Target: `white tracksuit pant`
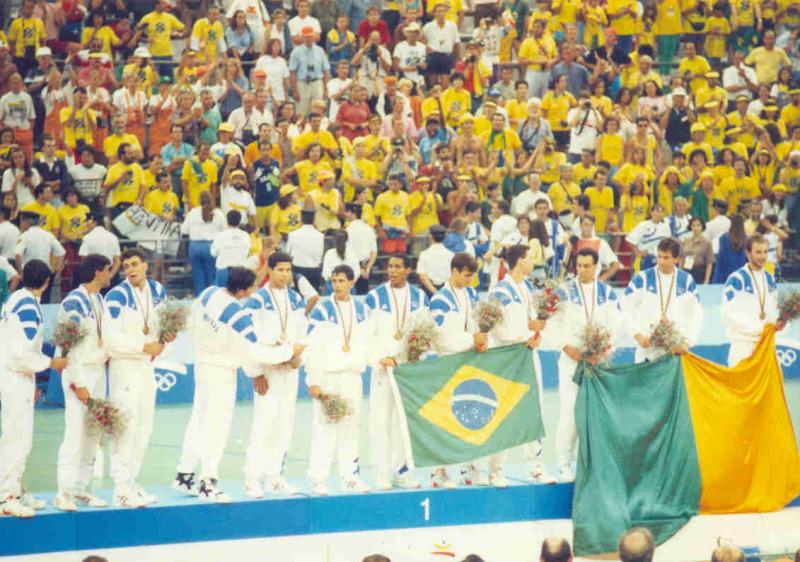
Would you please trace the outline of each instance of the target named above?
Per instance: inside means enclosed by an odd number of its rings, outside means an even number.
[[[752,354],[755,349],[757,341],[732,341],[729,350],[727,363],[729,367],[734,367],[743,360],[748,358]]]
[[[321,391],[325,394],[337,394],[348,401],[352,414],[337,423],[328,423],[319,400],[313,400],[312,436],[308,475],[313,480],[324,480],[328,478],[334,453],[338,450],[339,472],[344,480],[359,474],[359,445],[360,419],[362,396],[362,379],[360,373],[344,372],[324,373],[320,378]]]
[[[87,408],[75,395],[69,387],[72,379],[70,375],[73,369],[81,369],[81,375],[92,398],[104,399],[106,395],[106,370],[104,365],[87,365],[78,364],[67,368],[62,374],[61,380],[65,399],[65,424],[64,437],[58,453],[57,477],[58,483],[58,490],[75,493],[87,490],[91,483],[94,461],[102,435],[97,426],[91,423],[87,412]]]
[[[35,379],[33,375],[25,374],[0,367],[0,401],[2,405],[0,412],[0,422],[2,429],[0,436],[0,500],[13,496],[19,496],[22,491],[22,479],[28,457],[32,447],[34,418]]]
[[[400,469],[404,467],[411,469],[411,463],[407,462],[402,433],[399,408],[392,389],[391,368],[379,366],[373,368],[370,383],[369,410],[369,418],[372,456],[373,466],[377,476],[390,479],[398,475]]]
[[[218,478],[218,467],[224,452],[228,439],[234,411],[236,398],[237,373],[235,368],[219,367],[202,363],[195,366],[195,390],[192,411],[184,438],[178,472],[194,473],[199,461],[201,479]]]
[[[556,436],[557,462],[559,466],[570,465],[575,459],[576,448],[578,437],[575,419],[575,407],[579,386],[573,382],[573,377],[578,364],[562,352],[558,361],[559,387],[559,415]]]
[[[523,452],[525,456],[531,463],[533,467],[541,467],[543,464],[542,456],[543,450],[542,443],[543,439],[538,439],[523,446]],[[543,390],[543,376],[541,364],[538,351],[533,350],[533,361],[536,374],[536,379],[539,395],[540,409],[542,413],[542,420],[544,423]]]
[[[112,441],[111,454],[111,475],[116,487],[122,487],[134,484],[137,480],[152,430],[156,395],[156,386],[153,367],[150,361],[123,359],[112,359],[109,368],[109,397],[124,418],[125,428],[121,435]]]
[[[254,392],[254,409],[251,430],[244,469],[245,481],[271,480],[283,475],[286,461],[293,434],[299,378],[297,370],[276,369],[267,372],[268,390],[264,396]]]

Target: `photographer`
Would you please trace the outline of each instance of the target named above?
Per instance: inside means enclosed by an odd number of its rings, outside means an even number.
[[[599,131],[604,119],[597,109],[592,106],[588,91],[581,91],[577,107],[570,109],[567,119],[570,130],[570,139],[568,151],[568,161],[573,164],[579,162],[583,151],[594,148]]]
[[[409,183],[416,176],[416,172],[418,168],[418,160],[413,148],[402,138],[392,138],[391,145],[391,153],[386,156],[383,161],[380,168],[380,176],[384,178],[392,176],[398,176],[403,183]]]
[[[367,89],[372,107],[384,89],[384,78],[391,72],[393,63],[391,54],[381,43],[381,37],[379,32],[373,31],[353,58],[352,65],[357,67],[356,80]]]

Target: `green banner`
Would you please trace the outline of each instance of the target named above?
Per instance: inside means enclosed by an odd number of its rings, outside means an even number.
[[[667,540],[697,514],[701,491],[701,478],[695,439],[680,359],[675,356],[667,356],[658,361],[631,365],[594,368],[582,362],[573,380],[580,385],[575,414],[580,443],[573,507],[574,547],[577,556],[586,556],[616,551],[618,538],[631,527],[647,527],[652,531],[658,545]]]
[[[406,419],[414,464],[420,467],[456,464],[473,460],[538,439],[544,434],[532,352],[521,344],[488,350],[485,354],[472,351],[430,359],[413,364],[400,365],[393,371]]]

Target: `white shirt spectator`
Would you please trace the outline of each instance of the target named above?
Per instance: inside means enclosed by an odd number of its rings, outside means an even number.
[[[0,256],[10,259],[14,258],[16,246],[19,239],[20,233],[19,229],[10,221],[7,220],[0,224]]]
[[[137,109],[146,110],[148,103],[148,97],[142,92],[137,90],[136,94],[132,94],[125,88],[120,88],[113,93],[112,98],[112,104],[117,111],[127,114],[130,108]]]
[[[251,243],[249,235],[237,227],[235,228],[229,228],[217,234],[214,238],[211,247],[210,252],[216,259],[216,269],[222,269],[233,267],[242,267],[253,268],[257,259],[255,256],[249,257]]]
[[[377,253],[377,237],[374,229],[360,219],[357,219],[350,223],[346,229],[348,236],[348,240],[347,244],[351,248],[359,263],[362,263],[368,260],[373,252]]]
[[[212,210],[212,218],[210,222],[204,222],[202,215],[202,208],[198,206],[190,210],[181,226],[181,235],[188,235],[190,240],[199,241],[212,241],[216,235],[225,230],[227,225],[224,213],[219,209]]]
[[[321,27],[317,18],[308,15],[303,18],[296,16],[290,19],[287,23],[291,37],[297,37],[301,35],[301,32],[304,27],[312,27],[316,34],[321,34]]]
[[[18,276],[18,272],[16,270],[11,264],[7,258],[3,256],[0,256],[0,271],[3,271],[6,275],[6,282],[9,283],[16,277]]]
[[[706,222],[705,237],[713,244],[718,243],[719,238],[730,230],[731,220],[726,216],[721,214]]]
[[[249,114],[245,114],[244,107],[238,107],[231,112],[227,121],[234,127],[234,138],[241,141],[245,130],[249,130],[254,136],[258,137],[258,128],[262,123],[273,124],[273,117],[271,113],[264,115],[258,109],[253,108]]]
[[[312,225],[304,225],[288,234],[287,241],[286,251],[292,258],[294,266],[305,268],[319,268],[322,262],[324,246],[324,235],[320,232]]]
[[[589,110],[587,115],[587,110],[580,108],[574,108],[569,111],[567,118],[567,123],[572,123],[577,116],[579,120],[577,125],[571,128],[570,135],[569,153],[581,155],[584,149],[594,149],[598,132],[598,128],[601,124],[598,120],[596,111]]]
[[[287,60],[283,57],[274,57],[265,55],[258,58],[255,65],[255,70],[263,70],[266,72],[267,82],[271,91],[273,98],[281,102],[286,101],[286,93],[284,87],[284,79],[289,79],[290,75]]]
[[[92,254],[97,254],[102,255],[111,261],[116,257],[121,255],[120,247],[118,238],[111,232],[107,231],[104,226],[97,225],[88,233],[83,238],[79,251],[79,256],[83,257]]]
[[[40,260],[49,265],[51,256],[56,257],[62,257],[66,254],[63,247],[53,234],[44,230],[37,226],[33,226],[21,234],[15,251],[17,256],[21,256],[22,266],[35,259]]]
[[[328,116],[330,121],[335,121],[341,103],[347,96],[346,92],[343,97],[336,100],[332,97],[343,90],[349,88],[353,81],[353,80],[349,78],[342,80],[336,77],[328,81],[327,86],[327,93],[330,100],[330,106]]]
[[[18,207],[21,209],[28,204],[35,200],[33,190],[42,182],[41,177],[35,168],[31,168],[31,173],[32,187],[29,187],[25,184],[19,184],[16,189],[16,193],[18,202]],[[3,175],[1,192],[9,192],[14,190],[14,182],[17,173],[22,171],[12,167],[6,170]]]
[[[31,128],[30,121],[36,118],[36,114],[34,108],[31,96],[23,90],[19,93],[8,92],[0,98],[0,117],[4,126],[12,128],[18,128],[27,130]]]
[[[103,193],[101,188],[107,172],[107,168],[99,164],[95,164],[91,167],[86,167],[83,163],[69,168],[69,173],[72,179],[73,186],[80,194],[85,199],[92,199]]]
[[[419,67],[420,64],[425,62],[426,58],[426,48],[424,43],[418,41],[412,46],[406,41],[402,41],[394,47],[393,57],[399,61],[399,66],[403,67],[414,66]],[[402,72],[403,76],[418,84],[422,82],[423,78],[418,69],[415,71],[406,71]]]
[[[500,243],[508,234],[517,230],[517,222],[515,218],[510,215],[503,215],[493,222],[490,233],[490,240],[494,243]]]
[[[221,203],[222,211],[225,215],[232,210],[236,210],[240,212],[241,216],[240,224],[245,224],[249,221],[249,217],[254,217],[256,214],[256,207],[253,199],[249,192],[243,189],[239,190],[232,187],[224,187],[221,191]]]
[[[457,25],[453,22],[449,20],[444,20],[444,26],[440,27],[437,21],[433,20],[423,26],[423,35],[428,46],[434,52],[448,54],[452,54],[455,48],[455,45],[461,42]]]
[[[426,274],[430,280],[435,286],[439,287],[445,283],[450,277],[451,271],[451,263],[454,253],[448,249],[441,243],[435,243],[420,253],[417,266],[417,272]]]
[[[333,269],[340,265],[347,265],[352,269],[357,279],[361,271],[360,264],[358,259],[352,248],[348,245],[345,249],[345,255],[344,260],[339,256],[335,248],[331,248],[324,253],[323,262],[321,275],[324,280],[329,281],[331,277]]]
[[[729,66],[723,71],[722,80],[722,84],[725,89],[732,86],[743,86],[749,83],[758,84],[758,80],[754,69],[742,63],[737,67],[733,65]],[[736,96],[744,95],[751,99],[752,94],[748,87],[734,92],[728,92],[728,97],[729,101],[735,101]],[[739,74],[739,69],[742,70],[747,79]]]
[[[511,215],[516,218],[523,215],[527,215],[532,221],[535,217],[535,213],[534,208],[536,203],[541,200],[545,200],[551,206],[550,199],[546,193],[539,191],[534,192],[529,188],[513,198],[511,205]]]

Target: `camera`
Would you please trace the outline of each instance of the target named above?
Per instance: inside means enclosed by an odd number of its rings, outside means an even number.
[[[477,57],[476,55],[472,55],[466,58],[467,62],[473,64],[477,62]]]
[[[585,100],[583,103],[583,108],[589,110],[587,109],[591,109],[591,101],[589,100]]]

